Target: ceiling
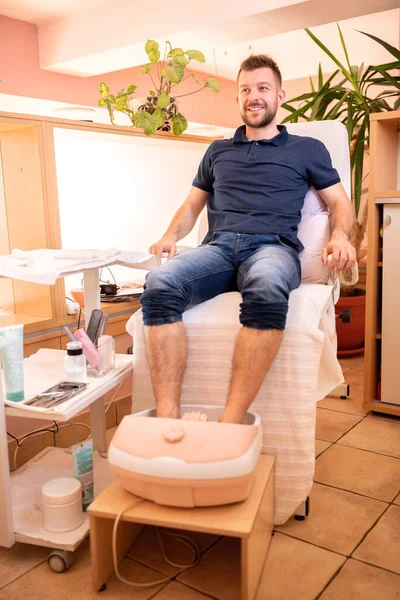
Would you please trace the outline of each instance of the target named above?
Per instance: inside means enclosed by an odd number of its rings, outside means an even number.
[[[185,0],[154,0],[150,3],[127,0],[0,0],[0,14],[34,23],[38,26],[41,69],[83,77],[107,73],[147,63],[143,47],[146,39],[153,38],[160,42],[170,38],[173,45],[202,50],[208,59],[205,64],[196,63],[196,69],[234,79],[241,61],[250,53],[266,52],[274,56],[280,65],[284,79],[294,79],[315,74],[320,60],[324,72],[332,72],[333,65],[307,36],[303,29],[309,26],[339,57],[342,52],[335,22],[340,20],[353,63],[386,61],[387,54],[372,41],[353,30],[360,29],[374,34],[398,47],[400,36],[400,0],[365,0],[361,3],[342,0],[254,0],[250,3],[236,0],[204,0],[200,3],[189,3]]]

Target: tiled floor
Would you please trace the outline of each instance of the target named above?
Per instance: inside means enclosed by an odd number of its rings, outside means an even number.
[[[351,398],[346,400],[327,398],[319,403],[317,412],[315,481],[311,494],[311,513],[305,521],[299,522],[292,519],[276,529],[266,561],[256,600],[400,600],[400,419],[385,416],[367,415],[353,404],[362,393],[363,357],[343,360],[346,381],[352,385]],[[179,570],[164,563],[154,528],[145,528],[121,565],[123,576],[143,583],[173,575],[174,581],[150,588],[130,588],[114,578],[102,594],[96,594],[91,591],[89,545],[86,541],[76,553],[76,562],[66,573],[58,575],[50,571],[46,563],[47,550],[18,544],[10,550],[0,549],[0,600],[18,600],[26,595],[32,600],[85,600],[91,598],[110,600],[133,598],[141,600],[203,600],[210,598],[225,600],[240,600],[239,581],[239,546],[237,541],[204,534],[193,535],[201,548],[202,558],[198,566],[178,575]],[[170,539],[165,541],[167,553],[179,563],[191,560],[187,548]]]

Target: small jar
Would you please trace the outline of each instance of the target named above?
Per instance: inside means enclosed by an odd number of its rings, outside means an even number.
[[[65,377],[67,381],[85,383],[87,379],[86,357],[84,356],[81,342],[69,342],[67,345],[67,354],[64,360],[64,365]]]
[[[64,477],[51,480],[45,483],[41,490],[43,517],[43,525],[48,531],[56,533],[64,533],[78,528],[82,523],[84,517],[82,507],[82,489],[81,482],[72,477]]]

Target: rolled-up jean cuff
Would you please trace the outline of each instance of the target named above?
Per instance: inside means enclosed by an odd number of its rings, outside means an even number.
[[[145,317],[143,314],[143,322],[144,326],[155,326],[169,324],[182,321],[182,315],[174,315],[162,317],[155,318],[149,317]]]
[[[240,321],[243,326],[254,329],[263,330],[284,330],[286,325],[286,321],[288,309],[288,303],[283,303],[265,304],[261,306],[257,306],[254,304],[246,305],[242,302],[241,307]]]

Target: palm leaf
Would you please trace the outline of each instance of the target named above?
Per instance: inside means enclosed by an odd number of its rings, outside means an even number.
[[[393,46],[392,46],[383,40],[371,34],[357,30],[360,33],[369,37],[378,43],[382,46],[399,61],[400,61],[400,50],[399,50]]]
[[[354,82],[353,81],[351,74],[340,62],[326,46],[307,28],[305,28],[306,33],[310,36],[317,45],[328,55],[339,68],[341,71],[350,82]]]
[[[347,49],[343,35],[339,24],[337,22],[337,27],[338,29],[341,42],[342,46],[346,59],[349,71],[351,72],[352,68],[350,62],[348,54]]]

